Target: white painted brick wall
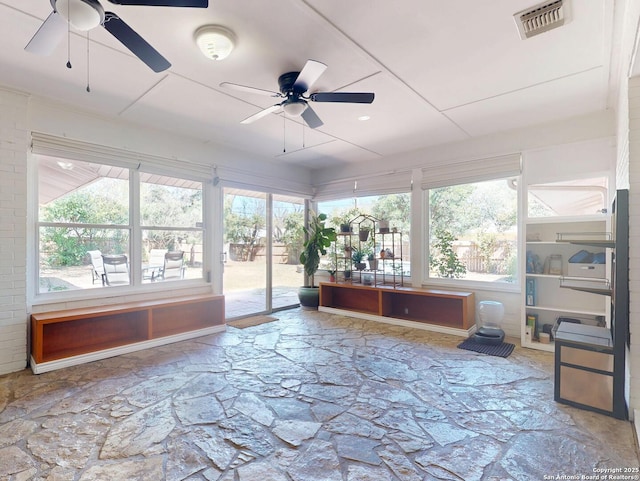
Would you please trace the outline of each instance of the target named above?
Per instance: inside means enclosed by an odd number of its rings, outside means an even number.
[[[27,190],[26,165],[29,137],[26,126],[28,101],[27,96],[7,90],[0,89],[0,375],[24,369],[27,362],[27,340],[26,275],[26,232]]]
[[[640,408],[640,77],[629,79],[628,92],[628,141],[629,200],[630,228],[629,242],[630,246],[629,274],[630,288],[630,320],[631,342],[630,353],[628,361],[630,368],[629,393],[631,410]],[[624,164],[625,159],[619,159],[619,163]]]

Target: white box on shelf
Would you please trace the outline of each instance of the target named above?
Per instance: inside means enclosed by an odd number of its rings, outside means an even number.
[[[606,278],[605,264],[582,263],[568,263],[568,277],[578,277],[601,278]]]

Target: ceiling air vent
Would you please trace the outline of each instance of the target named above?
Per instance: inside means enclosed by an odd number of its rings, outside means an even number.
[[[558,0],[550,2],[546,2],[517,13],[514,16],[520,35],[523,40],[555,28],[562,26],[568,18],[568,0]]]

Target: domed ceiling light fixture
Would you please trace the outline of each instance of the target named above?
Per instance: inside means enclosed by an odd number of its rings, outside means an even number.
[[[305,111],[307,107],[307,102],[300,99],[289,102],[284,103],[283,108],[286,115],[290,117],[297,117],[301,115]]]
[[[230,30],[224,27],[216,25],[206,25],[197,29],[194,35],[195,40],[202,53],[208,58],[212,60],[222,60],[229,56],[235,47],[235,36]]]

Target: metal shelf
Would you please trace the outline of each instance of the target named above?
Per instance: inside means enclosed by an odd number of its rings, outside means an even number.
[[[560,277],[560,287],[580,291],[596,294],[610,296],[612,292],[610,283],[607,279],[593,278]]]

